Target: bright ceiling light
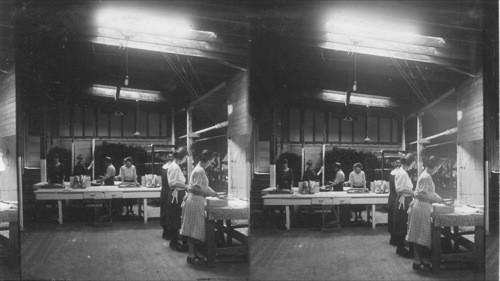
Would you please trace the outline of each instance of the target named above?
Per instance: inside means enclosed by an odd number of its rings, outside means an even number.
[[[369,95],[356,93],[351,93],[349,99],[349,105],[360,105],[373,107],[390,108],[397,108],[398,104],[395,102],[393,98],[389,97],[373,95]],[[341,103],[346,104],[346,92],[331,90],[326,90],[326,89],[318,92],[311,96],[312,98],[326,102]]]
[[[139,89],[125,88],[121,88],[119,97],[120,99],[135,100],[145,101],[152,102],[166,102],[167,100],[163,97],[162,93],[158,91],[154,91]],[[99,97],[116,98],[117,87],[104,85],[94,84],[94,85],[86,89],[86,93],[90,95]]]
[[[176,37],[182,37],[193,30],[192,24],[189,21],[182,17],[173,15],[164,15],[151,11],[143,10],[135,8],[134,9],[126,7],[107,7],[98,11],[96,17],[96,26],[101,27],[119,30],[123,33],[124,36],[133,36],[138,33],[145,33]]]
[[[347,35],[352,38],[353,41],[361,41],[365,39],[372,39],[410,44],[433,47],[445,47],[445,42],[444,38],[421,35],[415,26],[404,22],[393,20],[385,20],[368,15],[353,15],[349,16],[345,15],[338,15],[326,24],[326,33],[335,34]]]

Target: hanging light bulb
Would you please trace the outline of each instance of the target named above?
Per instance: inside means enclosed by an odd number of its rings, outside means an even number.
[[[129,72],[128,61],[128,50],[127,48],[125,49],[126,55],[126,75],[124,83],[125,86],[128,86],[129,84],[129,75],[128,70]]]
[[[138,123],[139,107],[139,100],[136,100],[136,111],[135,118],[136,120],[135,125],[136,129],[134,135],[136,137],[140,136],[141,134],[138,130]]]
[[[370,115],[370,110],[369,105],[365,106],[367,107],[367,114],[365,124],[366,139],[365,137],[364,142],[370,142],[371,140],[368,135],[368,131]]]
[[[356,54],[354,51],[354,83],[352,89],[354,92],[357,91],[357,67]]]

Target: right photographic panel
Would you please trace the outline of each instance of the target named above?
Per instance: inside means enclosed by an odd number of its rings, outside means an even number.
[[[250,244],[251,280],[498,280],[498,186],[499,156],[498,127],[498,4],[487,1],[333,1],[252,2],[250,90],[253,121]]]

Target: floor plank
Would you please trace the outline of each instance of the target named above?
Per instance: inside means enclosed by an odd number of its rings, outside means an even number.
[[[243,263],[225,264],[218,264],[215,268],[193,267],[186,263],[187,254],[175,252],[170,249],[167,242],[161,238],[161,230],[158,221],[152,221],[147,224],[135,221],[127,222],[114,222],[112,227],[93,227],[87,223],[70,223],[61,225],[42,223],[35,223],[27,224],[22,234],[21,250],[22,256],[22,279],[27,280],[52,279],[77,280],[188,280],[245,279],[248,275],[248,265]]]
[[[323,233],[314,228],[285,230],[273,229],[252,229],[250,238],[251,266],[250,280],[257,280],[395,280],[480,280],[484,278],[484,274],[474,273],[471,268],[464,267],[460,269],[446,269],[439,275],[433,275],[428,272],[415,272],[412,268],[412,260],[399,257],[395,253],[395,248],[389,244],[389,237],[386,226],[379,226],[375,231],[368,227],[346,227],[341,229],[340,233]]]

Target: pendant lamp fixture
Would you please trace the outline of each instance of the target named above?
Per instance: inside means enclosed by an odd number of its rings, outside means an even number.
[[[366,139],[365,137],[364,142],[369,142],[372,140],[369,137],[368,133],[370,114],[370,109],[369,105],[365,106],[367,107],[367,113],[365,123],[365,131]]]
[[[342,120],[347,121],[353,121],[352,117],[350,115],[350,109],[349,105],[350,101],[351,91],[349,88],[346,92],[346,96],[345,107],[346,115],[344,119]]]
[[[138,122],[139,106],[139,100],[136,100],[136,106],[135,123],[135,131],[134,136],[137,137],[141,135],[141,134],[138,130]]]
[[[352,89],[354,93],[355,92],[357,91],[357,67],[356,54],[354,51],[354,81]]]
[[[126,86],[130,85],[129,84],[129,78],[128,69],[129,71],[128,66],[128,50],[127,48],[125,49],[126,55],[126,74],[124,84]]]

